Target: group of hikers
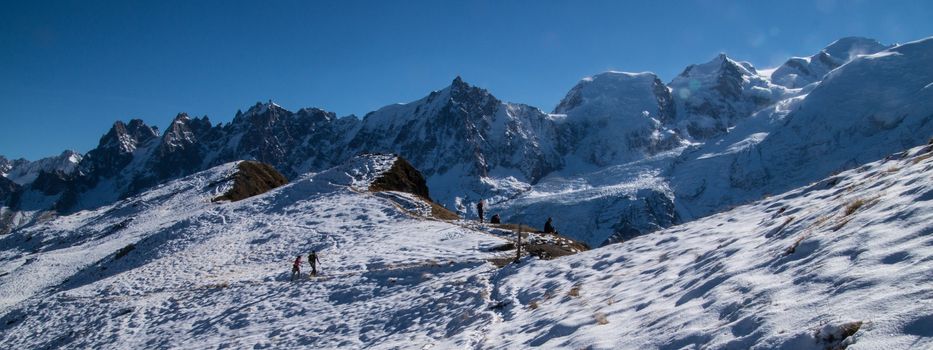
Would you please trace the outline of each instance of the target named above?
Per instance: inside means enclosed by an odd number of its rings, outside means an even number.
[[[476,205],[479,222],[482,223],[484,222],[484,214],[485,212],[484,203],[481,199]],[[544,233],[557,233],[553,225],[552,218],[548,217],[544,225]],[[501,220],[499,214],[495,214],[491,217],[490,222],[492,224],[500,224]]]
[[[313,249],[307,256],[307,260],[311,268],[310,276],[317,276],[317,265],[320,261],[316,253]],[[292,269],[291,280],[295,280],[296,278],[300,277],[301,273],[302,255],[297,255],[293,263]],[[551,217],[548,217],[544,225],[544,233],[556,233]],[[484,203],[482,200],[477,203],[476,207],[480,223],[484,222]],[[490,223],[495,224],[500,224],[501,220],[499,214],[495,214],[490,218]]]
[[[317,276],[317,264],[320,263],[316,251],[313,250],[308,254],[307,259],[311,267],[311,272],[309,276]],[[295,280],[297,276],[300,277],[300,273],[301,261],[302,256],[298,255],[294,261],[293,265],[292,270],[291,280]]]

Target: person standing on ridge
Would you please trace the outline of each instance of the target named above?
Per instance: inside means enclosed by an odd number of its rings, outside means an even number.
[[[314,250],[312,250],[312,251],[308,256],[308,261],[311,267],[311,276],[316,276],[317,272],[316,267],[319,262],[319,260]]]
[[[477,204],[476,206],[480,223],[483,223],[484,219],[484,204],[482,200],[480,200]]]
[[[544,226],[544,232],[547,233],[555,233],[555,229],[552,223],[552,218],[550,217],[548,217],[546,222]]]
[[[295,280],[296,276],[300,277],[300,271],[301,257],[299,254],[294,261],[292,271],[291,280]]]

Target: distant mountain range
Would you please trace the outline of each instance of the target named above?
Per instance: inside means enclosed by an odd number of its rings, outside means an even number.
[[[71,151],[33,162],[0,158],[0,233],[23,227],[54,215],[110,204],[165,182],[235,160],[256,160],[271,164],[291,180],[305,173],[327,170],[363,152],[396,153],[408,160],[425,175],[432,198],[454,211],[472,217],[476,201],[483,200],[506,221],[539,225],[552,216],[559,231],[594,246],[615,242],[707,215],[773,193],[778,193],[928,141],[933,131],[933,38],[897,45],[886,45],[867,38],[842,38],[810,57],[792,58],[776,69],[764,71],[721,54],[706,63],[690,66],[666,85],[653,73],[606,72],[582,79],[550,114],[528,105],[500,101],[488,91],[456,78],[450,85],[413,102],[386,106],[363,117],[342,117],[315,107],[291,112],[271,102],[256,104],[226,124],[213,124],[207,117],[193,118],[179,113],[164,132],[140,120],[118,121],[101,139],[97,147],[83,155]]]

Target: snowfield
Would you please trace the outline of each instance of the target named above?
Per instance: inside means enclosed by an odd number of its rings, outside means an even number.
[[[916,349],[933,347],[933,181],[933,145],[927,145],[728,211],[617,244],[550,261],[528,258],[499,270],[486,260],[513,254],[492,249],[508,241],[484,226],[462,221],[437,221],[404,209],[418,198],[405,194],[366,192],[367,184],[393,164],[384,156],[365,157],[317,174],[309,174],[275,190],[237,202],[211,203],[228,188],[236,163],[230,163],[171,182],[110,206],[55,218],[0,238],[0,345],[7,349],[36,348],[326,348],[514,348],[669,349],[698,348],[822,349],[848,345],[852,349]],[[289,268],[296,255],[305,256],[314,248],[322,261],[320,276],[289,281]]]
[[[399,208],[394,202],[353,189],[370,176],[363,168],[340,167],[305,178],[263,195],[235,203],[213,204],[209,200],[223,192],[217,183],[228,181],[235,162],[170,183],[116,205],[61,218],[3,237],[0,288],[3,296],[0,341],[7,348],[153,348],[278,347],[303,344],[358,348],[376,344],[401,346],[447,338],[453,344],[473,344],[482,338],[479,325],[467,331],[466,326],[486,324],[492,313],[482,315],[489,293],[488,276],[495,268],[486,262],[488,248],[505,243],[503,239],[454,224],[415,217]],[[323,272],[318,278],[289,281],[289,271],[296,254],[306,256],[313,248],[319,252]],[[393,163],[376,158],[353,164],[371,166],[370,171],[384,171]]]
[[[655,349],[709,348],[722,349],[822,349],[852,343],[851,349],[917,349],[933,347],[933,211],[933,183],[930,176],[933,165],[933,146],[929,144],[777,196],[621,243],[553,261],[535,261],[500,276],[494,297],[506,305],[502,310],[505,327],[495,327],[495,347],[514,348],[539,345],[556,348]],[[841,332],[859,325],[853,336],[841,340]]]

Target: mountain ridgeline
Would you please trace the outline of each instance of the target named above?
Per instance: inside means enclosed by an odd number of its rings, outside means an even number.
[[[289,179],[334,167],[361,153],[395,153],[407,159],[425,178],[432,197],[447,208],[469,217],[476,201],[483,200],[506,221],[538,224],[553,216],[561,232],[594,246],[615,242],[714,213],[728,207],[812,181],[927,141],[933,132],[933,38],[900,45],[884,45],[868,38],[843,38],[811,57],[792,58],[776,69],[763,74],[750,64],[721,55],[706,63],[689,66],[668,84],[652,73],[607,72],[580,80],[550,114],[528,105],[505,102],[458,77],[448,86],[410,103],[389,105],[362,117],[341,117],[316,107],[290,111],[270,102],[256,104],[224,125],[179,113],[164,132],[137,119],[116,123],[86,155],[63,154],[65,161],[10,161],[0,156],[0,201],[7,203],[0,213],[6,231],[39,220],[44,212],[66,213],[109,204],[167,181],[236,160],[255,160],[271,165]]]

